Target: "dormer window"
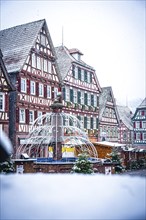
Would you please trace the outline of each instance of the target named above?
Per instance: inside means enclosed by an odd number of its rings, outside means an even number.
[[[69,52],[76,60],[81,61],[81,56],[84,54],[82,52],[75,48],[71,49],[70,48]]]

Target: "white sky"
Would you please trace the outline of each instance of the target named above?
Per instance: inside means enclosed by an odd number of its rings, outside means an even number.
[[[146,82],[145,59],[145,53],[146,49],[145,44],[145,34],[146,30],[145,19],[146,5],[144,0],[132,1],[133,0],[97,1],[39,1],[26,1],[0,0],[1,4],[1,18],[0,29],[3,29],[25,23],[45,18],[53,41],[54,46],[59,46],[62,42],[62,26],[63,28],[63,36],[64,45],[70,48],[78,48],[84,55],[82,59],[88,64],[94,67],[101,87],[108,86],[112,86],[115,98],[118,104],[126,105],[127,103],[132,106],[134,105],[138,106],[146,96]]]

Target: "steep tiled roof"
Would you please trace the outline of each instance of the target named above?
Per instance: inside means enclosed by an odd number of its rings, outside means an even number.
[[[60,47],[55,47],[55,49],[57,56],[57,61],[60,71],[61,76],[63,81],[64,79],[68,73],[69,69],[70,70],[72,63],[72,62],[79,63],[77,64],[82,65],[92,70],[94,70],[94,68],[88,65],[84,62],[81,59],[80,61],[76,59],[70,54],[70,50],[67,47],[63,46],[58,46]]]
[[[20,71],[28,55],[31,48],[34,44],[36,40],[36,38],[42,27],[45,21],[45,19],[44,19],[42,20],[41,20],[25,24],[24,24],[14,27],[0,31],[0,47],[2,51],[4,57],[4,61],[8,72],[13,72]]]
[[[12,91],[16,90],[15,89],[9,78],[5,65],[3,61],[3,56],[0,48],[0,66],[2,73],[1,77],[0,75],[1,78],[3,74],[4,77],[7,85],[3,85],[3,83],[0,84],[0,93],[2,90],[2,92],[14,90]]]
[[[114,96],[113,94],[112,87],[108,86],[110,87],[102,87],[102,91],[99,97],[99,122],[102,118],[105,107],[106,109],[107,100],[108,102],[108,98],[111,94],[112,100],[113,98],[113,102],[115,109],[116,113],[118,122],[119,122],[119,117],[117,109],[115,102]]]
[[[133,115],[130,109],[126,106],[117,106],[117,108],[119,115],[121,121],[122,119],[122,121],[128,129],[132,130],[133,128],[132,120],[131,119]]]

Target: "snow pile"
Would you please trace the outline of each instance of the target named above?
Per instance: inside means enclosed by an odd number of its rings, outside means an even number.
[[[124,176],[87,175],[77,174],[27,174],[23,175],[17,174],[10,175],[0,175],[0,181],[1,201],[0,205],[1,215],[0,213],[1,219],[30,220],[38,219],[43,220],[48,220],[61,219],[66,220],[73,219],[112,220],[132,220],[145,219],[146,216],[145,207],[146,198],[144,194],[146,185],[145,178]]]

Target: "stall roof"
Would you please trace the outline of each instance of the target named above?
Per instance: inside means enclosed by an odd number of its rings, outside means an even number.
[[[117,143],[113,142],[103,141],[101,142],[95,142],[95,144],[97,144],[105,146],[118,147],[123,147],[127,145],[125,144]]]

